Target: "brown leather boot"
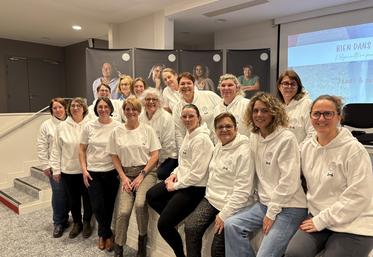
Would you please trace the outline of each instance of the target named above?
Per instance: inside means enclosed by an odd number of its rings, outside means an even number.
[[[146,254],[147,250],[146,246],[147,248],[147,235],[142,235],[144,236],[139,235],[138,238],[138,248],[137,257],[144,257],[148,256]]]

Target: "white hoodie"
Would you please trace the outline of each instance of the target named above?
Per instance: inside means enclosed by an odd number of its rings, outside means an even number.
[[[139,116],[140,121],[152,127],[156,133],[161,144],[162,148],[160,151],[159,160],[159,164],[163,163],[166,159],[170,158],[177,159],[177,154],[175,138],[175,128],[173,120],[171,114],[166,111],[162,108],[159,108],[153,115],[152,119],[150,121],[148,118],[145,111],[141,112],[140,117]]]
[[[182,143],[179,153],[179,166],[171,173],[177,175],[177,181],[174,185],[175,190],[186,188],[190,186],[197,186],[202,187],[206,186],[207,181],[208,177],[208,167],[213,151],[214,147],[212,142],[209,136],[210,132],[205,123],[203,123],[200,127],[196,128],[191,134],[187,133]]]
[[[293,100],[287,105],[285,105],[285,109],[289,117],[289,128],[295,135],[299,144],[302,145],[304,140],[308,138],[311,138],[314,131],[313,127],[310,120],[310,113],[312,101],[307,94],[299,100]]]
[[[77,123],[69,116],[65,121],[61,122],[59,126],[57,127],[53,145],[51,154],[50,163],[53,171],[53,175],[59,174],[62,172],[68,174],[77,174],[82,173],[79,160],[79,151],[82,128],[90,119],[86,117],[79,123]]]
[[[209,176],[206,191],[206,198],[210,204],[220,211],[219,216],[223,221],[234,214],[240,209],[253,203],[254,179],[255,172],[253,158],[251,155],[249,139],[245,136],[237,133],[236,138],[231,142],[223,146],[221,142],[216,145],[209,166]]]
[[[53,144],[55,133],[57,127],[62,121],[53,116],[51,118],[43,122],[41,126],[39,131],[39,135],[37,139],[37,147],[38,157],[41,164],[41,170],[45,170],[51,167],[50,166],[49,162]]]
[[[203,122],[206,122],[207,126],[210,131],[214,131],[213,130],[214,110],[221,100],[221,98],[215,93],[211,91],[202,91],[194,89],[194,96],[192,104],[196,105],[199,110],[201,117]],[[184,138],[186,133],[186,129],[181,119],[181,114],[183,106],[187,104],[182,98],[174,107],[173,114],[173,118],[175,125],[175,129],[177,149],[179,150]],[[210,134],[211,138],[213,138],[213,134]]]
[[[123,102],[123,101],[116,99],[110,99],[111,103],[112,102],[114,109],[113,114],[112,112],[112,117],[114,120],[122,123],[122,119],[124,122],[125,118],[124,113],[122,108]],[[88,107],[88,118],[92,120],[96,120],[98,118],[94,112],[94,107],[97,101],[97,99],[95,99],[92,104]]]
[[[214,112],[214,118],[220,114],[224,112],[228,112],[232,113],[235,117],[237,122],[238,132],[243,135],[250,136],[250,132],[249,128],[245,125],[244,120],[244,116],[249,104],[250,100],[245,98],[241,95],[237,95],[229,105],[227,107],[224,103],[224,100],[221,100],[219,104],[215,107]]]
[[[312,220],[317,230],[320,231],[326,228],[333,231],[369,236],[373,236],[373,183],[372,164],[369,155],[363,145],[356,140],[346,128],[341,128],[338,135],[328,144],[324,146],[319,145],[317,141],[316,135],[304,143],[301,153],[302,159],[302,170],[307,182],[308,191],[307,196],[309,212],[314,216]]]
[[[162,94],[164,101],[164,105],[165,107],[169,107],[173,113],[173,110],[176,104],[180,101],[181,97],[178,91],[174,91],[174,90],[167,86],[163,91]]]
[[[258,192],[260,202],[268,207],[266,216],[273,220],[275,220],[277,214],[281,212],[283,207],[306,208],[306,199],[305,194],[301,186],[300,173],[300,153],[298,144],[294,135],[290,130],[279,127],[265,138],[258,133],[252,133],[250,139],[255,162],[255,167],[258,180]]]

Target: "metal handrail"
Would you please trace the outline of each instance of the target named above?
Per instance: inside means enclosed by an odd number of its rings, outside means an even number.
[[[0,135],[0,139],[1,139],[21,127],[35,119],[41,113],[50,108],[49,107],[48,105],[37,112],[36,111],[33,115],[22,121],[9,128],[2,133]]]

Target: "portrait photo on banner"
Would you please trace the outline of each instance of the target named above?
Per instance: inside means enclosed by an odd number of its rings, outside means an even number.
[[[253,49],[251,50],[227,50],[227,73],[231,73],[235,75],[238,79],[240,83],[241,88],[244,93],[246,98],[250,98],[255,95],[258,91],[270,92],[270,49]]]
[[[120,95],[118,88],[119,81],[119,77],[125,75],[133,76],[133,70],[132,65],[133,59],[132,49],[117,49],[113,50],[103,49],[96,49],[86,48],[86,97],[89,104],[96,98],[97,94],[97,88],[100,84],[104,84],[108,85],[111,89],[111,93],[112,99],[118,99]]]

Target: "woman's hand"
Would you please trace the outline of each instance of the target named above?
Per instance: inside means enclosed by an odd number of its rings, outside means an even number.
[[[53,180],[58,183],[60,182],[61,178],[61,174],[55,174],[57,175],[53,175]]]
[[[122,186],[121,190],[122,192],[126,191],[125,192],[129,193],[131,192],[133,188],[132,189],[131,180],[126,176],[124,175],[120,177],[121,179],[121,188]]]
[[[144,179],[145,176],[144,175],[140,173],[132,182],[131,184],[132,190],[137,191],[140,185]]]
[[[317,230],[312,220],[312,218],[311,218],[304,220],[301,224],[299,228],[303,231],[306,232],[310,233],[311,232],[316,232]]]
[[[216,217],[214,227],[214,233],[221,234],[224,228],[224,222],[217,214]]]
[[[266,216],[265,216],[263,220],[263,232],[265,235],[268,234],[268,233],[270,230],[275,220],[272,220]]]
[[[50,178],[52,177],[52,173],[51,168],[46,168],[48,169],[43,170],[44,175]]]
[[[88,188],[90,185],[89,181],[92,180],[93,180],[88,171],[83,171],[83,180],[86,187]]]
[[[176,174],[171,174],[165,181],[166,186],[168,184],[166,183],[173,182],[173,183],[177,182],[177,178]]]

